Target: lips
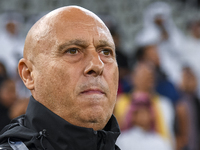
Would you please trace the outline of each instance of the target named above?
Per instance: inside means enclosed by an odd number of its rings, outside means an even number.
[[[105,92],[103,92],[103,90],[96,88],[91,88],[89,89],[84,90],[80,93],[83,94],[105,94]]]

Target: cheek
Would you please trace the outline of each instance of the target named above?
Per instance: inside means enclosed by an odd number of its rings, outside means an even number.
[[[49,77],[50,85],[51,83],[55,91],[59,94],[63,95],[65,94],[64,91],[66,92],[67,91],[71,92],[72,89],[73,91],[73,84],[75,80],[75,73],[71,70],[73,69],[68,69],[70,68],[65,65],[60,63],[57,64],[59,65],[55,64],[51,67],[49,71],[50,73]],[[71,79],[73,76],[73,80]]]
[[[65,63],[56,63],[52,62],[50,63],[41,69],[38,70],[36,81],[36,85],[35,89],[37,93],[37,95],[41,95],[39,96],[46,99],[52,99],[52,100],[59,97],[59,99],[65,96],[66,97],[65,95],[70,95],[73,91],[73,81],[76,79],[71,80],[71,77],[74,77],[75,74],[73,74],[72,70],[67,67],[68,66],[63,64]]]

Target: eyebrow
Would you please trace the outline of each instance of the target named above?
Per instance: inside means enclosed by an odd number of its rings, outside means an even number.
[[[66,49],[64,48],[71,45],[75,45],[80,46],[85,48],[90,44],[86,42],[86,41],[78,39],[74,39],[76,40],[71,40],[59,46],[58,50],[61,51],[64,49]]]
[[[89,46],[89,43],[83,40],[79,39],[74,39],[76,40],[72,40],[65,42],[67,43],[61,44],[58,48],[58,50],[61,51],[67,47],[71,45],[75,45],[85,48]],[[99,42],[96,47],[98,48],[101,47],[107,47],[105,46],[110,47],[115,50],[115,46],[113,44],[109,44],[107,41],[103,40],[99,40]]]
[[[106,47],[106,46],[110,47],[115,50],[115,45],[111,44],[104,40],[99,40],[99,45],[98,43],[97,47]]]

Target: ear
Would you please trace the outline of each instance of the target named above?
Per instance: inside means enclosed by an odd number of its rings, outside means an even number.
[[[29,90],[33,90],[34,88],[34,79],[33,74],[32,70],[33,72],[33,67],[32,63],[28,60],[24,58],[22,58],[19,62],[18,67],[18,71],[21,78],[25,85]]]

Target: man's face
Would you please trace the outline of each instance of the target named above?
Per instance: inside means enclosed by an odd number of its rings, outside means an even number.
[[[34,76],[34,89],[33,94],[34,98],[43,104],[48,108],[69,122],[77,126],[90,127],[96,130],[104,127],[112,114],[116,99],[118,84],[118,69],[115,57],[115,52],[114,43],[110,34],[106,27],[99,21],[89,15],[86,15],[82,12],[76,12],[74,17],[71,17],[64,14],[53,19],[54,23],[49,26],[48,36],[40,40],[42,44],[38,47],[44,51],[38,54],[34,61],[34,67],[33,72]],[[93,126],[93,124],[99,124],[99,127]],[[76,15],[82,16],[78,18]]]
[[[144,59],[148,62],[152,63],[156,66],[159,66],[160,64],[159,55],[158,57],[158,53],[157,50],[158,52],[156,45],[150,45],[152,46],[147,46],[145,50]]]
[[[132,76],[133,84],[136,90],[137,89],[138,91],[147,92],[147,93],[151,92],[154,87],[154,71],[152,67],[151,67],[147,64],[138,64],[135,69]]]

